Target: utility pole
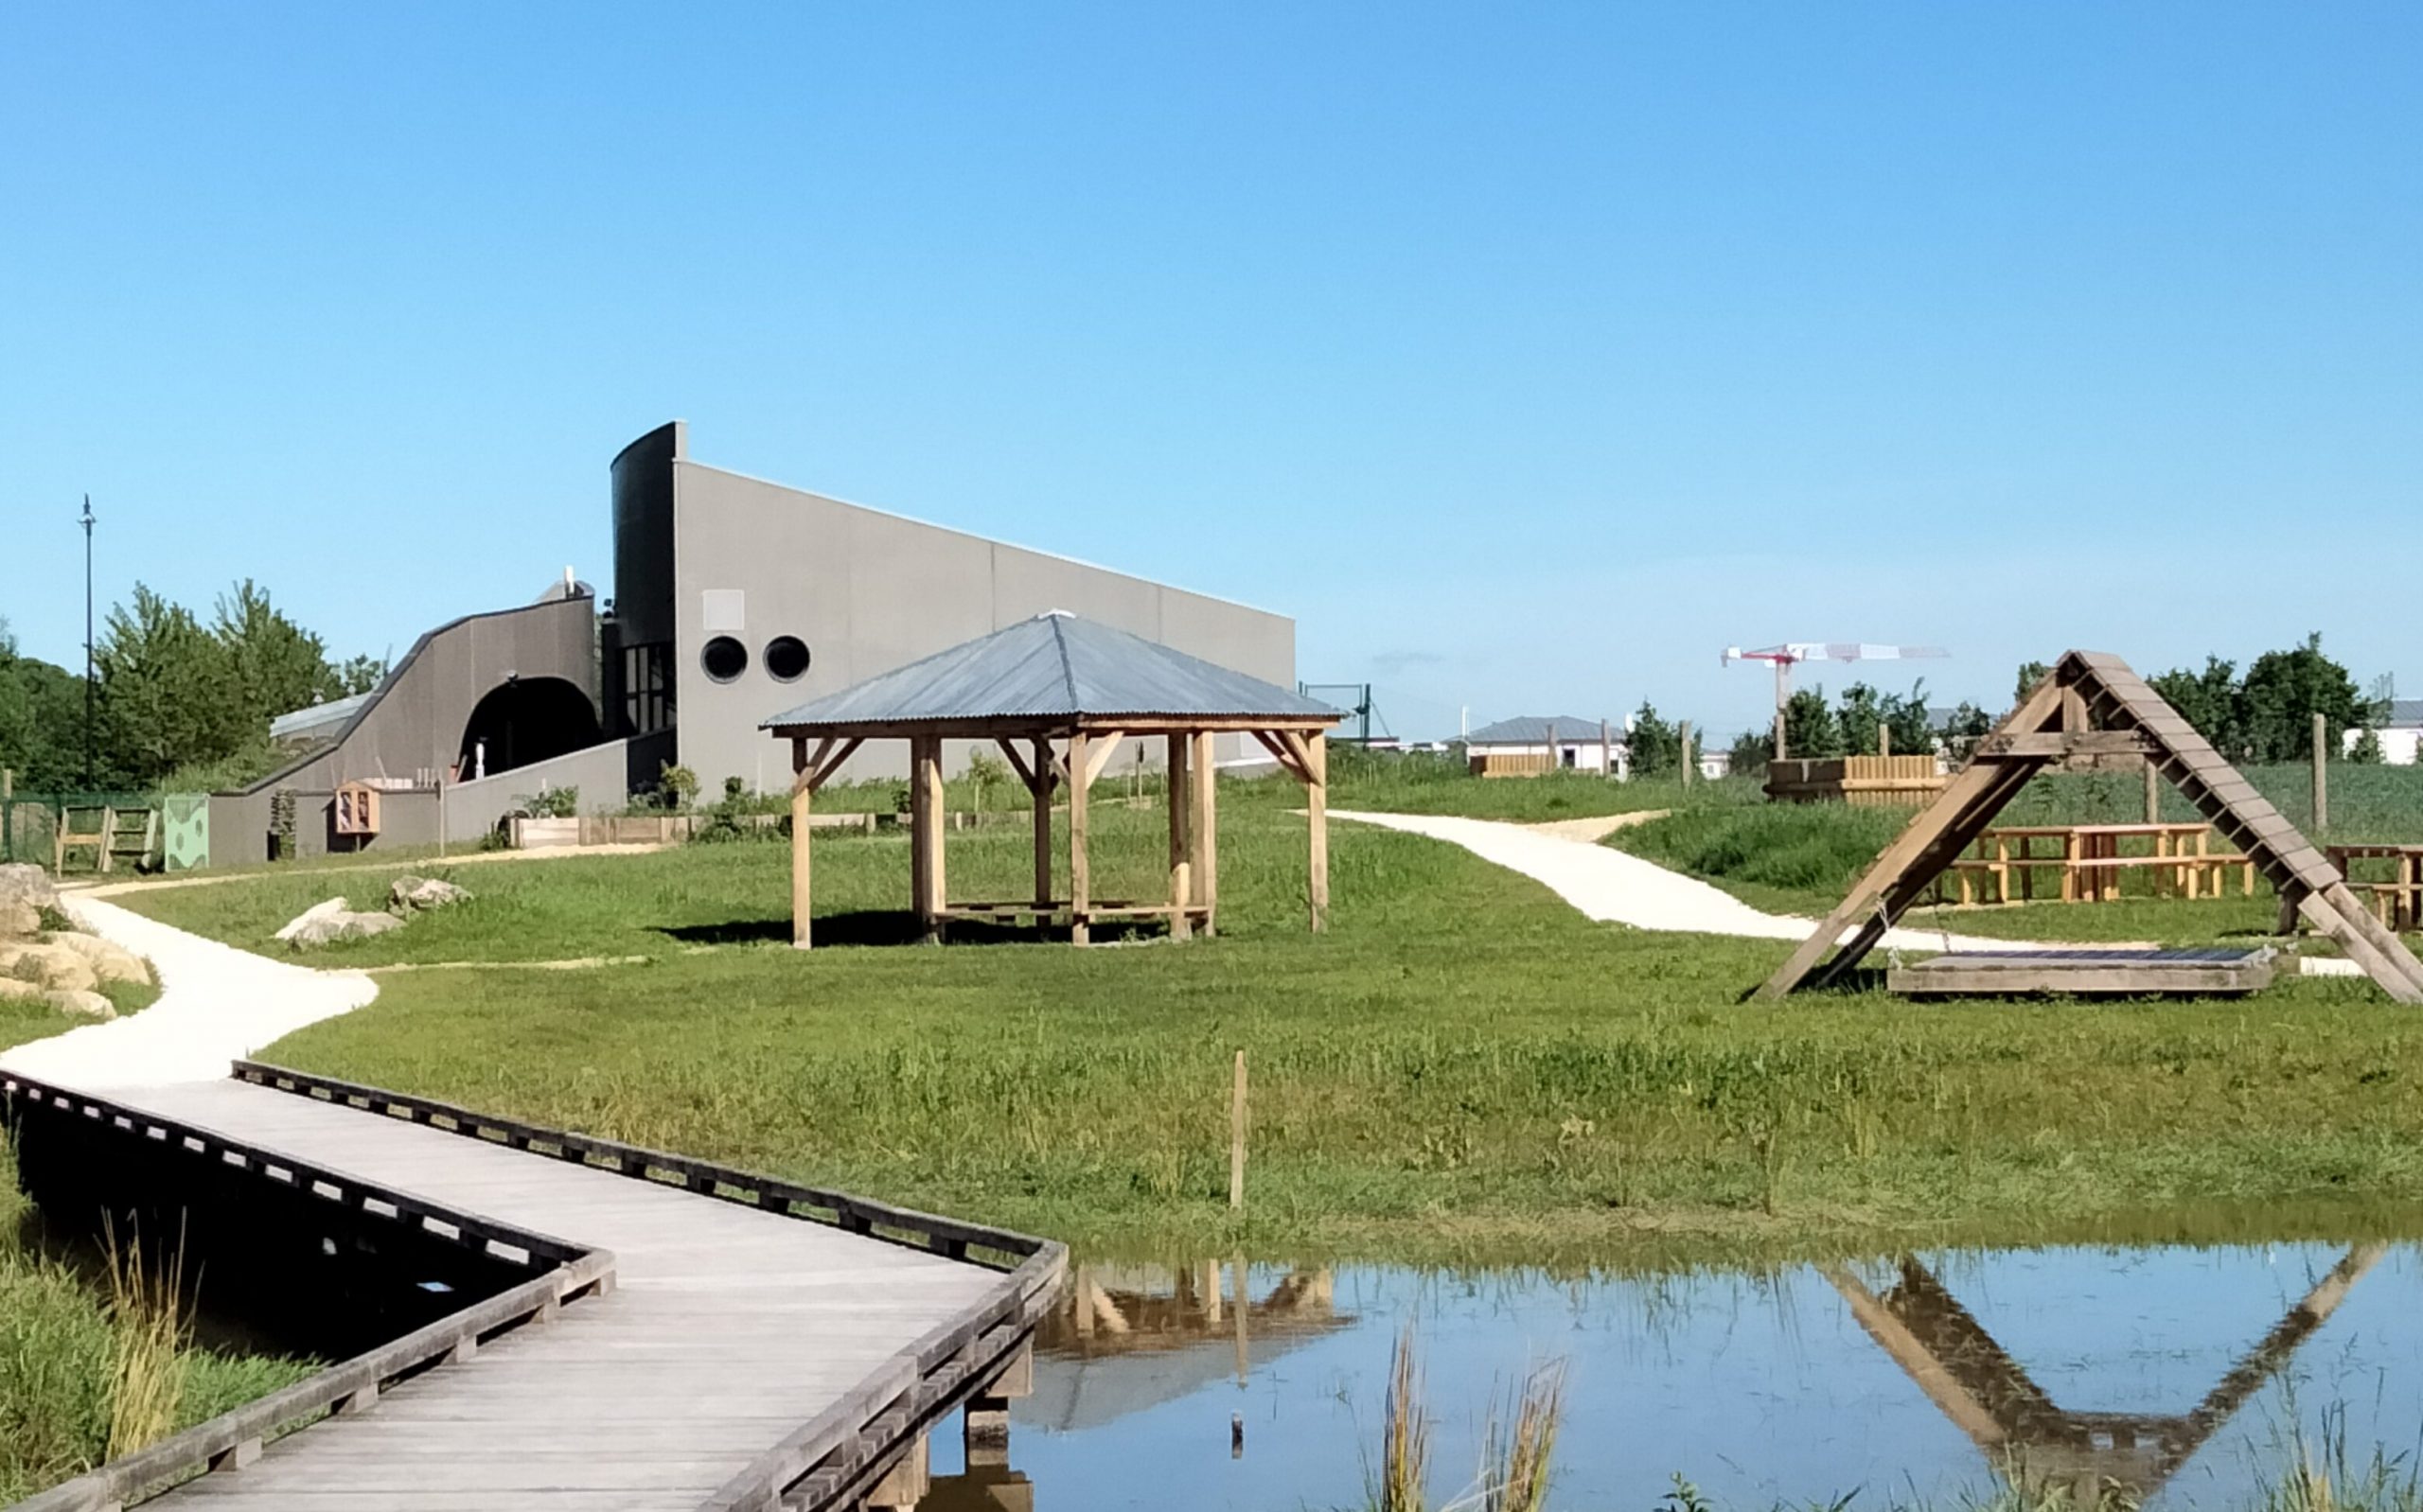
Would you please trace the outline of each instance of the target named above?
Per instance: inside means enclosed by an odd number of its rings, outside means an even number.
[[[83,782],[88,793],[95,787],[95,650],[93,618],[93,536],[95,520],[88,492],[84,497],[80,522],[85,537],[85,700]]]

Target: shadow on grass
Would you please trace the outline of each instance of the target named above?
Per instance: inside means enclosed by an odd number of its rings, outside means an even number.
[[[859,910],[815,917],[812,941],[817,947],[920,945],[923,940],[915,915],[904,910]],[[731,921],[705,924],[659,926],[653,931],[689,945],[713,946],[789,943],[792,926],[788,918]],[[1067,943],[1068,928],[955,920],[947,924],[946,942],[953,945]],[[1159,935],[1159,928],[1123,922],[1096,923],[1092,934],[1097,943]]]

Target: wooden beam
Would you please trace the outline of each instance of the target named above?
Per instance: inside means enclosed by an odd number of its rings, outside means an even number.
[[[2014,774],[2023,782],[2042,762],[1971,763],[1955,775],[1941,792],[1879,856],[1837,907],[1754,994],[1761,999],[1778,999],[1802,984],[1846,932],[1856,924],[1862,932],[1836,965],[1856,959],[1889,925],[1889,917],[1880,923],[1874,914],[1889,889],[1957,825],[1972,820],[1980,830],[2015,788],[1997,793]],[[1994,734],[2034,734],[2060,711],[2066,690],[2057,677],[2046,677]],[[1996,794],[2000,801],[1980,802]]]
[[[1070,772],[1088,774],[1085,781],[1072,781],[1070,786],[1070,891],[1072,921],[1071,940],[1075,944],[1089,944],[1090,933],[1087,910],[1090,900],[1090,871],[1088,851],[1088,798],[1093,764],[1089,734],[1079,730],[1068,742],[1066,764]]]
[[[1010,765],[1032,795],[1036,791],[1036,767],[1031,766],[1014,740],[1007,737],[999,737],[996,742]]]
[[[1192,901],[1191,876],[1193,850],[1190,831],[1192,815],[1192,735],[1172,734],[1165,737],[1168,823],[1168,860],[1172,908],[1171,938],[1183,941],[1192,937],[1192,925],[1187,910]]]
[[[922,938],[928,942],[940,942],[943,932],[942,913],[946,902],[943,828],[945,801],[941,769],[941,739],[934,736],[920,736],[911,745],[912,895]]]
[[[1308,876],[1312,933],[1324,931],[1329,905],[1329,866],[1326,803],[1326,735],[1316,733],[1304,745],[1304,760],[1309,772],[1308,792],[1309,839]],[[1282,736],[1292,741],[1303,739],[1289,731]]]
[[[2159,754],[2164,748],[2159,739],[2144,729],[2128,729],[2076,731],[2047,731],[1989,735],[1980,741],[1973,755],[1977,760],[2015,758]]]
[[[1123,737],[1123,731],[1112,730],[1100,733],[1086,732],[1089,745],[1089,753],[1083,766],[1083,786],[1088,787],[1097,781],[1116,752]],[[1072,742],[1072,767],[1074,762]]]
[[[1982,1450],[1998,1458],[2009,1435],[1992,1413],[1895,1313],[1845,1266],[1825,1264],[1819,1271],[1846,1301],[1855,1320],[1952,1423]]]
[[[863,744],[863,738],[852,737],[840,742],[838,748],[823,756],[817,762],[810,786],[812,790],[820,790],[857,751]],[[831,747],[833,742],[827,741],[826,746]]]
[[[805,739],[793,739],[792,747],[795,777],[790,797],[792,945],[799,950],[811,948],[811,800],[813,789],[811,760]]]
[[[1052,902],[1053,860],[1052,798],[1058,780],[1053,774],[1050,743],[1039,738],[1035,743],[1030,790],[1033,795],[1033,823],[1035,898],[1037,907],[1046,907]]]
[[[1300,782],[1306,778],[1295,756],[1273,730],[1256,730],[1249,733],[1269,752],[1280,766]]]
[[[1191,847],[1191,883],[1194,899],[1204,911],[1203,934],[1210,937],[1217,933],[1216,787],[1215,736],[1205,730],[1191,737],[1195,746],[1190,791],[1194,804],[1189,833]]]

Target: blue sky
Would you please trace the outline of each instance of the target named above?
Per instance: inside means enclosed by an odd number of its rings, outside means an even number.
[[[0,64],[0,612],[35,655],[80,657],[79,497],[96,498],[104,601],[142,581],[197,605],[250,574],[344,652],[396,650],[446,616],[526,599],[567,563],[607,576],[606,462],[632,435],[681,415],[702,460],[1292,612],[1306,678],[1379,682],[1384,715],[1417,733],[1521,712],[1618,716],[1643,698],[1726,731],[1761,720],[1769,684],[1718,650],[1791,639],[1937,642],[1956,656],[1923,669],[1942,695],[2005,696],[2015,662],[2086,643],[2150,667],[2251,654],[2315,630],[2363,677],[2392,671],[2423,693],[2408,600],[2423,432],[2423,10],[2395,5],[1424,6],[1203,6],[643,7],[12,6]]]

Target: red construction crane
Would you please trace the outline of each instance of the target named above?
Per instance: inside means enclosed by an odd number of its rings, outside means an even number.
[[[1791,642],[1756,650],[1728,647],[1722,653],[1724,666],[1742,660],[1762,660],[1773,664],[1775,677],[1774,760],[1785,760],[1785,716],[1790,694],[1790,668],[1802,661],[1853,661],[1946,658],[1950,653],[1941,647],[1884,645],[1850,642]]]

